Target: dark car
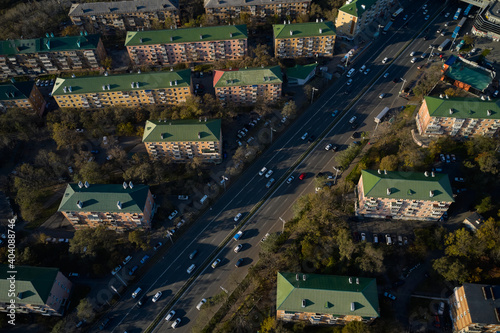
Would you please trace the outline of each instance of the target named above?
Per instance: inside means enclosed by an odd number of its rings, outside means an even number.
[[[90,152],[93,154],[98,154],[99,152],[99,150],[95,149]]]
[[[398,83],[399,82],[399,78],[394,78],[393,81],[393,83]]]
[[[335,146],[335,145],[330,149],[334,152],[338,150],[338,146]]]
[[[99,330],[101,330],[101,331],[105,329],[105,328],[109,323],[110,319],[109,318],[105,318],[101,324],[99,326]]]
[[[243,259],[241,258],[236,262],[235,266],[238,267],[240,267],[243,262]]]
[[[396,288],[405,284],[405,281],[400,279],[398,280],[393,283],[393,287]]]
[[[360,138],[361,135],[360,132],[353,132],[351,136],[352,139],[355,139]]]
[[[146,302],[147,300],[147,296],[143,296],[138,302],[137,305],[138,307],[142,307]]]
[[[356,129],[358,127],[358,123],[357,122],[353,122],[351,125],[351,126],[352,129]]]
[[[315,140],[315,136],[313,135],[312,135],[308,138],[308,142],[310,143],[314,141]]]

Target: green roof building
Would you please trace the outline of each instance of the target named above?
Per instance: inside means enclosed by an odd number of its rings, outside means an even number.
[[[384,0],[353,0],[339,8],[338,16],[335,24],[339,35],[344,35],[352,37],[363,31],[365,27],[374,21],[382,12],[388,12],[388,8],[389,2]]]
[[[444,98],[426,96],[416,116],[416,122],[418,130],[421,135],[447,135],[457,137],[485,136],[492,137],[496,135],[500,126],[500,99],[487,99],[454,97]]]
[[[328,57],[333,56],[333,51],[336,34],[336,29],[333,22],[327,21],[312,22],[292,24],[279,24],[273,25],[274,44],[275,52],[275,57],[284,58],[309,57],[318,56]]]
[[[308,81],[312,79],[316,73],[316,69],[319,64],[315,63],[314,64],[304,65],[305,66],[299,65],[295,65],[294,67],[286,69],[286,73],[288,81],[288,86],[301,85],[299,86],[305,85]]]
[[[144,129],[143,141],[150,156],[155,158],[162,157],[166,157],[179,162],[186,162],[195,157],[210,162],[220,162],[222,157],[222,144],[221,119],[208,119],[204,118],[199,120],[181,120],[147,121]]]
[[[96,108],[119,105],[133,107],[154,104],[176,105],[186,101],[187,97],[191,95],[191,69],[177,71],[167,71],[127,74],[65,78],[58,78],[53,88],[52,94],[61,108],[69,107],[84,108]]]
[[[0,112],[10,108],[17,108],[29,110],[33,110],[42,117],[45,108],[46,102],[33,81],[15,82],[10,83],[0,84]]]
[[[447,174],[428,172],[421,173],[415,172],[406,172],[379,170],[363,170],[357,187],[358,199],[356,206],[356,215],[368,217],[414,220],[438,220],[454,201],[451,185]]]
[[[25,266],[16,266],[14,270],[5,264],[0,264],[0,311],[5,312],[10,312],[9,304],[15,305],[15,312],[20,313],[35,313],[47,316],[62,316],[67,306],[72,287],[72,283],[56,268]],[[12,275],[16,277],[11,281]],[[15,284],[15,288],[11,287]]]
[[[61,202],[58,211],[64,215],[76,229],[80,229],[88,227],[96,227],[102,225],[110,229],[121,231],[139,228],[150,228],[155,209],[155,203],[148,185],[136,185],[124,182],[122,185],[118,184],[91,184],[79,182],[78,184],[74,183],[68,185]]]
[[[325,275],[282,272],[278,272],[277,279],[277,319],[288,322],[298,322],[303,321],[315,324],[329,325],[344,324],[350,321],[356,321],[371,322],[380,316],[376,279],[372,278]]]
[[[62,71],[89,69],[93,68],[97,69],[101,66],[101,62],[106,56],[106,52],[102,43],[100,36],[96,34],[90,35],[86,35],[82,34],[77,36],[54,37],[48,34],[45,38],[12,40],[0,41],[0,75],[9,76]]]
[[[281,70],[282,69],[278,66],[260,68],[219,70],[214,71],[214,79],[213,83],[216,97],[225,103],[230,102],[249,105],[256,103],[258,98],[262,98],[266,101],[271,103],[275,102],[281,97],[282,85],[283,82]]]
[[[222,26],[215,26],[164,30],[132,31],[127,32],[125,44],[130,57],[134,63],[141,65],[145,64],[154,65],[171,65],[179,63],[194,62],[213,62],[219,60],[232,60],[241,59],[247,54],[247,43],[248,35],[246,25],[226,25]]]

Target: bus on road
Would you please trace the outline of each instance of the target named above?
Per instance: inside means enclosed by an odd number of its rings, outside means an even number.
[[[397,16],[403,12],[403,8],[399,8],[397,11],[392,14],[391,20],[395,21],[394,20],[398,17]]]
[[[470,4],[469,5],[465,10],[463,14],[465,16],[467,16],[470,10],[471,10],[473,6],[474,5]]]
[[[462,9],[460,8],[459,7],[454,17],[454,20],[457,20],[458,19]]]
[[[388,30],[389,30],[393,23],[392,21],[388,23],[385,27],[382,32],[383,34],[387,34]]]

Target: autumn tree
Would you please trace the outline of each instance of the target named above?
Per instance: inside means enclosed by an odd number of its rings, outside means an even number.
[[[382,158],[380,162],[379,168],[384,170],[391,171],[397,171],[399,161],[397,155],[387,155]]]
[[[292,118],[292,119],[296,116],[297,110],[297,109],[296,105],[294,101],[289,101],[283,108],[281,114],[283,117]]]
[[[77,310],[77,317],[82,320],[86,320],[87,322],[91,322],[94,318],[95,317],[95,313],[92,305],[88,299],[84,297],[79,303],[76,310]]]

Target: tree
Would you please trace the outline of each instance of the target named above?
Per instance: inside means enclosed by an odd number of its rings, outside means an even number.
[[[463,257],[466,259],[471,260],[475,258],[480,256],[483,252],[483,246],[479,243],[474,235],[472,235],[470,231],[464,228],[448,234],[445,238],[445,252],[447,256],[456,257]]]
[[[369,327],[364,323],[360,321],[349,321],[342,329],[342,333],[369,333],[370,331]]]
[[[352,257],[356,250],[356,246],[352,239],[352,238],[348,229],[340,229],[338,233],[336,238],[339,251],[340,259],[344,259],[351,260]]]
[[[382,249],[375,249],[371,243],[365,243],[364,250],[362,254],[356,258],[356,262],[361,270],[368,273],[375,273],[373,272],[379,273],[383,272],[384,268],[383,262],[384,258]]]
[[[107,179],[107,174],[103,173],[101,168],[98,163],[94,161],[90,161],[83,164],[78,172],[78,176],[80,180],[89,182],[90,183],[104,183]]]
[[[78,35],[79,31],[79,27],[75,25],[69,25],[64,28],[61,33],[62,36],[74,36]]]
[[[269,333],[273,332],[276,325],[275,322],[275,318],[273,317],[266,317],[261,324],[260,328],[260,332],[265,333]]]
[[[141,230],[134,230],[128,234],[128,238],[129,242],[135,244],[137,248],[139,248],[145,251],[149,249],[150,248],[149,243],[149,239],[146,238],[145,233]]]
[[[383,170],[392,171],[396,171],[398,167],[399,160],[397,155],[388,155],[384,157],[383,157],[380,162],[379,168]]]
[[[112,68],[113,61],[111,57],[106,57],[102,62],[103,67],[109,70]]]
[[[283,117],[292,118],[292,119],[296,116],[297,110],[297,109],[296,105],[294,101],[289,101],[283,108],[281,114]]]
[[[486,196],[488,197],[484,197],[479,204],[475,206],[475,208],[479,214],[482,214],[492,210],[493,206],[491,200],[491,196]]]
[[[49,127],[51,131],[51,135],[52,139],[56,142],[58,149],[67,148],[71,148],[77,145],[80,141],[79,136],[75,129],[71,129],[63,123],[54,123]]]
[[[117,125],[117,134],[120,136],[131,136],[135,134],[135,129],[131,122],[126,122],[128,123],[121,123]]]
[[[87,322],[91,322],[94,318],[95,317],[95,313],[92,305],[88,299],[84,297],[79,303],[77,307],[77,317],[81,320],[86,320]]]
[[[447,281],[457,281],[461,284],[468,281],[469,275],[469,271],[463,262],[459,259],[452,258],[447,256],[434,260],[433,265],[433,269],[444,277]]]
[[[494,153],[490,151],[491,152],[483,152],[478,155],[475,159],[479,166],[481,171],[487,173],[492,173],[490,174],[496,175],[499,171],[499,167],[498,169],[499,162]]]
[[[277,233],[270,233],[266,238],[265,240],[261,242],[261,248],[260,253],[263,254],[275,253],[278,251],[279,247],[278,241],[279,239],[279,234]]]

